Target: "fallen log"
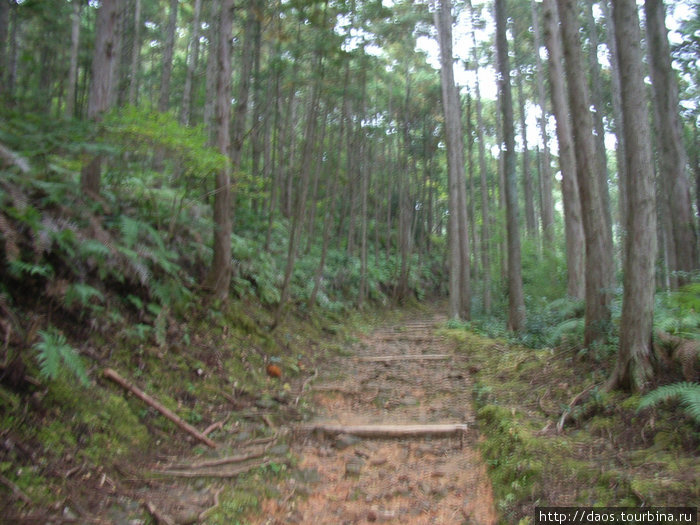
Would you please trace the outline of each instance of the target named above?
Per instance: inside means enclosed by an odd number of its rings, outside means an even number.
[[[155,409],[181,429],[194,437],[201,442],[212,448],[218,447],[215,442],[208,438],[186,422],[166,407],[135,386],[129,383],[116,372],[113,369],[107,368],[103,372],[104,377],[111,380],[116,383],[124,389],[130,392],[148,405]]]
[[[421,361],[426,360],[444,360],[448,359],[452,356],[448,354],[409,354],[407,355],[392,355],[380,356],[358,357],[356,359],[363,362],[383,362],[411,360],[417,360]]]
[[[467,424],[433,424],[419,425],[415,424],[403,425],[345,425],[323,424],[304,425],[301,429],[310,432],[320,432],[331,435],[346,434],[368,438],[414,437],[427,436],[448,436],[463,433],[467,431]]]
[[[152,474],[157,475],[173,477],[191,478],[203,478],[207,477],[214,478],[232,478],[256,468],[265,466],[271,464],[272,460],[265,460],[252,463],[247,465],[241,466],[231,470],[202,470],[198,471],[186,470],[173,470],[153,471]]]

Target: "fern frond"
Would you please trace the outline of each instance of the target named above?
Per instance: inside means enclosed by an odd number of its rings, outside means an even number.
[[[700,424],[700,383],[684,382],[681,382],[663,386],[656,389],[643,396],[638,407],[638,411],[672,399],[679,399],[686,412],[696,423]]]
[[[53,380],[58,376],[62,365],[77,377],[83,385],[87,385],[89,382],[84,366],[78,354],[67,342],[65,336],[54,328],[51,328],[45,331],[39,331],[40,341],[36,343],[33,347],[38,352],[37,357],[40,368],[40,374],[44,377]]]
[[[84,307],[88,305],[93,297],[97,298],[100,302],[104,300],[103,294],[95,288],[89,285],[82,283],[73,283],[67,288],[64,298],[64,304],[69,308],[77,301],[80,305]]]

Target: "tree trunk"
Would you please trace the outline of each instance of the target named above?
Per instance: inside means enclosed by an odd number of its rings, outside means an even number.
[[[192,120],[192,96],[194,75],[197,68],[199,53],[199,44],[201,24],[200,20],[202,0],[195,0],[192,28],[192,34],[189,52],[187,59],[187,67],[185,83],[183,90],[183,98],[180,116],[180,122],[184,125],[189,126]]]
[[[545,41],[549,56],[549,76],[552,106],[556,122],[556,130],[559,149],[559,165],[562,177],[561,181],[564,210],[567,268],[567,294],[574,299],[585,299],[585,270],[584,235],[581,205],[578,183],[576,176],[577,171],[570,117],[563,67],[563,54],[558,24],[558,19],[555,0],[544,0],[544,10],[543,14]]]
[[[7,44],[9,29],[9,23],[10,5],[8,0],[0,0],[0,98],[4,95],[7,80],[6,76],[8,60],[7,59]]]
[[[438,31],[440,49],[442,94],[447,150],[449,188],[448,189],[448,207],[449,211],[448,230],[449,262],[449,317],[469,319],[469,260],[468,233],[466,221],[466,189],[461,112],[458,93],[454,80],[452,44],[452,25],[451,2],[447,0],[442,0],[439,7],[434,14],[435,24]]]
[[[216,97],[217,81],[218,75],[217,73],[218,47],[220,23],[217,19],[217,15],[218,11],[213,3],[210,3],[208,16],[207,51],[207,59],[205,77],[205,90],[206,94],[203,112],[203,123],[208,133],[210,140],[214,140],[214,109]]]
[[[170,93],[170,86],[171,80],[175,39],[178,5],[178,0],[170,0],[170,5],[165,45],[164,45],[162,70],[158,106],[158,110],[164,112],[168,110]]]
[[[596,148],[597,170],[599,178],[599,189],[601,193],[606,230],[612,231],[612,220],[608,185],[607,162],[605,143],[605,131],[603,123],[603,116],[604,110],[600,69],[598,58],[598,32],[592,8],[593,4],[596,0],[584,0],[583,4],[589,33],[590,49],[588,54],[590,75],[590,86],[591,102],[596,110],[592,112],[594,130],[595,130],[594,140]]]
[[[584,343],[587,346],[606,337],[610,320],[610,304],[612,297],[613,260],[611,231],[606,228],[604,205],[600,188],[599,164],[596,159],[592,116],[578,29],[577,3],[566,0],[557,0],[559,10],[569,97],[569,103],[572,119],[576,124],[573,128],[577,173],[583,218],[586,251],[585,264],[586,293]]]
[[[660,166],[661,189],[667,200],[666,210],[670,215],[671,235],[666,235],[669,246],[675,253],[675,267],[668,268],[673,272],[678,272],[675,276],[679,285],[690,281],[689,273],[698,268],[698,254],[697,237],[695,229],[689,180],[685,174],[687,160],[679,117],[678,84],[672,67],[665,21],[665,10],[662,0],[645,0],[645,7],[647,44],[654,97],[655,120]]]
[[[118,21],[122,0],[103,0],[97,14],[95,46],[92,65],[92,76],[88,106],[88,118],[95,121],[100,120],[101,116],[109,107],[112,97],[115,69],[114,65],[118,50],[115,44],[116,33],[118,26]],[[94,196],[99,195],[101,178],[101,159],[99,155],[88,162],[83,168],[81,174],[81,187],[83,191]]]
[[[611,93],[614,121],[614,126],[617,143],[616,150],[618,189],[618,207],[620,231],[620,238],[624,238],[624,229],[627,223],[626,216],[627,205],[626,188],[627,170],[626,163],[624,137],[622,130],[622,110],[620,78],[617,54],[617,46],[615,40],[615,27],[608,0],[600,1],[607,25],[607,44],[609,51],[611,70]],[[621,241],[622,253],[622,266],[625,266],[625,243]]]
[[[495,0],[496,36],[496,43],[499,75],[498,80],[501,97],[501,103],[504,143],[505,148],[503,152],[504,160],[506,211],[507,240],[508,246],[508,281],[509,309],[507,325],[509,330],[519,332],[524,328],[525,318],[525,311],[521,267],[521,251],[518,212],[517,185],[516,178],[513,106],[510,79],[510,66],[508,54],[507,29],[507,18],[505,6],[505,0]]]
[[[523,92],[522,71],[517,68],[515,79],[517,91],[520,123],[520,128],[523,151],[522,155],[524,204],[526,229],[527,233],[530,238],[535,238],[537,234],[536,216],[534,202],[534,194],[527,134],[525,106],[525,97]]]
[[[231,202],[230,169],[229,164],[217,173],[214,201],[214,244],[212,265],[202,287],[211,291],[217,299],[224,300],[228,298],[232,270],[231,263]],[[215,122],[216,135],[215,146],[222,155],[229,155],[230,144],[231,56],[230,40],[232,31],[232,20],[233,0],[223,0],[220,8],[219,21],[218,42],[216,48],[216,77]]]
[[[315,59],[314,63],[315,79],[308,104],[307,115],[304,131],[299,181],[299,192],[292,220],[285,273],[280,293],[280,300],[273,323],[273,328],[281,322],[287,302],[290,296],[291,280],[296,260],[297,250],[301,235],[305,214],[310,175],[313,165],[313,154],[316,143],[316,133],[318,121],[320,101],[321,83],[323,77],[324,59],[323,49],[319,48],[315,50]],[[324,21],[327,14],[327,3],[324,7]]]
[[[80,24],[81,4],[81,0],[72,0],[71,29],[71,37],[70,58],[66,98],[65,111],[65,116],[70,118],[74,117],[77,80],[78,60],[80,33]],[[2,1],[2,5],[6,5],[6,1]],[[0,35],[0,42],[4,39]],[[0,61],[1,59],[2,51],[0,51]],[[0,69],[4,68],[0,63]]]
[[[552,191],[551,157],[549,147],[549,136],[547,130],[546,96],[543,67],[540,55],[541,40],[540,23],[535,0],[531,0],[531,7],[535,49],[536,73],[538,100],[541,113],[539,121],[540,130],[543,146],[540,178],[541,200],[541,210],[542,228],[545,246],[552,248],[554,241],[554,209]]]
[[[623,129],[625,136],[627,164],[629,168],[627,226],[627,254],[624,272],[622,314],[620,324],[620,346],[616,366],[608,383],[610,387],[636,391],[643,389],[653,374],[652,362],[653,352],[652,340],[656,249],[656,219],[650,133],[648,121],[646,91],[642,66],[641,38],[636,0],[615,0],[613,7],[621,85],[625,87],[622,93]]]
[[[130,79],[129,88],[129,104],[134,105],[138,104],[138,98],[139,76],[141,57],[141,29],[142,25],[141,20],[141,0],[135,0],[134,28],[129,79]]]

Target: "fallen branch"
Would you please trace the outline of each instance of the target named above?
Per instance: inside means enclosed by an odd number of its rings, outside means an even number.
[[[202,478],[206,477],[217,478],[231,478],[247,472],[255,468],[265,466],[271,463],[271,460],[265,460],[238,467],[238,468],[226,471],[216,470],[202,470],[198,471],[182,470],[175,470],[153,471],[154,474],[174,477],[191,478]]]
[[[20,500],[27,504],[31,504],[31,499],[13,482],[4,476],[5,475],[0,474],[0,482],[11,490],[15,498]]]
[[[297,406],[301,396],[303,394],[304,390],[310,381],[317,377],[318,373],[318,369],[314,369],[314,371],[313,375],[309,377],[304,381],[294,402],[294,406]]]
[[[251,459],[255,459],[263,456],[266,450],[266,449],[257,452],[246,454],[225,457],[217,459],[201,461],[195,463],[170,465],[163,470],[165,471],[172,470],[189,469],[194,470],[202,468],[218,466],[234,463],[240,463]]]
[[[205,437],[206,436],[212,432],[217,429],[221,429],[227,420],[228,420],[229,416],[228,416],[224,419],[213,423],[206,428],[202,433]]]
[[[557,433],[561,433],[565,425],[566,420],[571,413],[574,407],[582,400],[585,395],[593,389],[597,385],[594,384],[590,385],[577,395],[573,398],[568,407],[564,410],[558,423],[556,429],[557,429]]]
[[[219,494],[223,491],[224,487],[220,487],[214,494],[213,502],[214,504],[210,507],[199,514],[198,519],[200,523],[204,522],[209,515],[219,506]]]
[[[154,399],[133,385],[129,383],[116,372],[110,368],[106,368],[103,372],[104,377],[113,381],[126,390],[130,392],[150,406],[158,411],[180,428],[211,448],[217,448],[216,443],[211,440],[183,420],[170,410]]]
[[[416,360],[420,361],[429,360],[445,360],[451,357],[449,354],[409,354],[407,355],[393,355],[381,356],[359,357],[355,358],[359,361],[366,362],[380,362],[401,361]]]
[[[348,425],[316,424],[314,425],[306,425],[301,429],[311,432],[320,432],[331,435],[344,434],[348,434],[360,437],[372,438],[395,437],[440,436],[447,436],[466,432],[467,428],[467,424],[439,424],[417,425]]]
[[[143,504],[155,521],[157,525],[175,525],[175,521],[170,516],[159,511],[151,501],[145,501]]]

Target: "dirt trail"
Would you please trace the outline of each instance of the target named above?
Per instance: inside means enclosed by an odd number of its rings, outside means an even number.
[[[294,450],[300,457],[299,474],[290,478],[279,486],[281,497],[264,502],[259,516],[250,522],[258,524],[311,523],[339,525],[378,522],[410,524],[492,524],[498,522],[485,468],[475,447],[477,435],[473,429],[447,437],[426,437],[362,439],[349,435],[326,436],[316,432],[298,436]],[[312,402],[319,410],[314,422],[345,425],[376,424],[421,424],[465,423],[472,428],[473,416],[470,397],[471,388],[466,357],[453,353],[453,345],[435,334],[435,327],[445,318],[424,317],[405,320],[399,324],[383,327],[364,337],[351,349],[352,355],[333,359],[310,388]],[[448,354],[446,359],[373,361],[366,358],[418,354]]]

